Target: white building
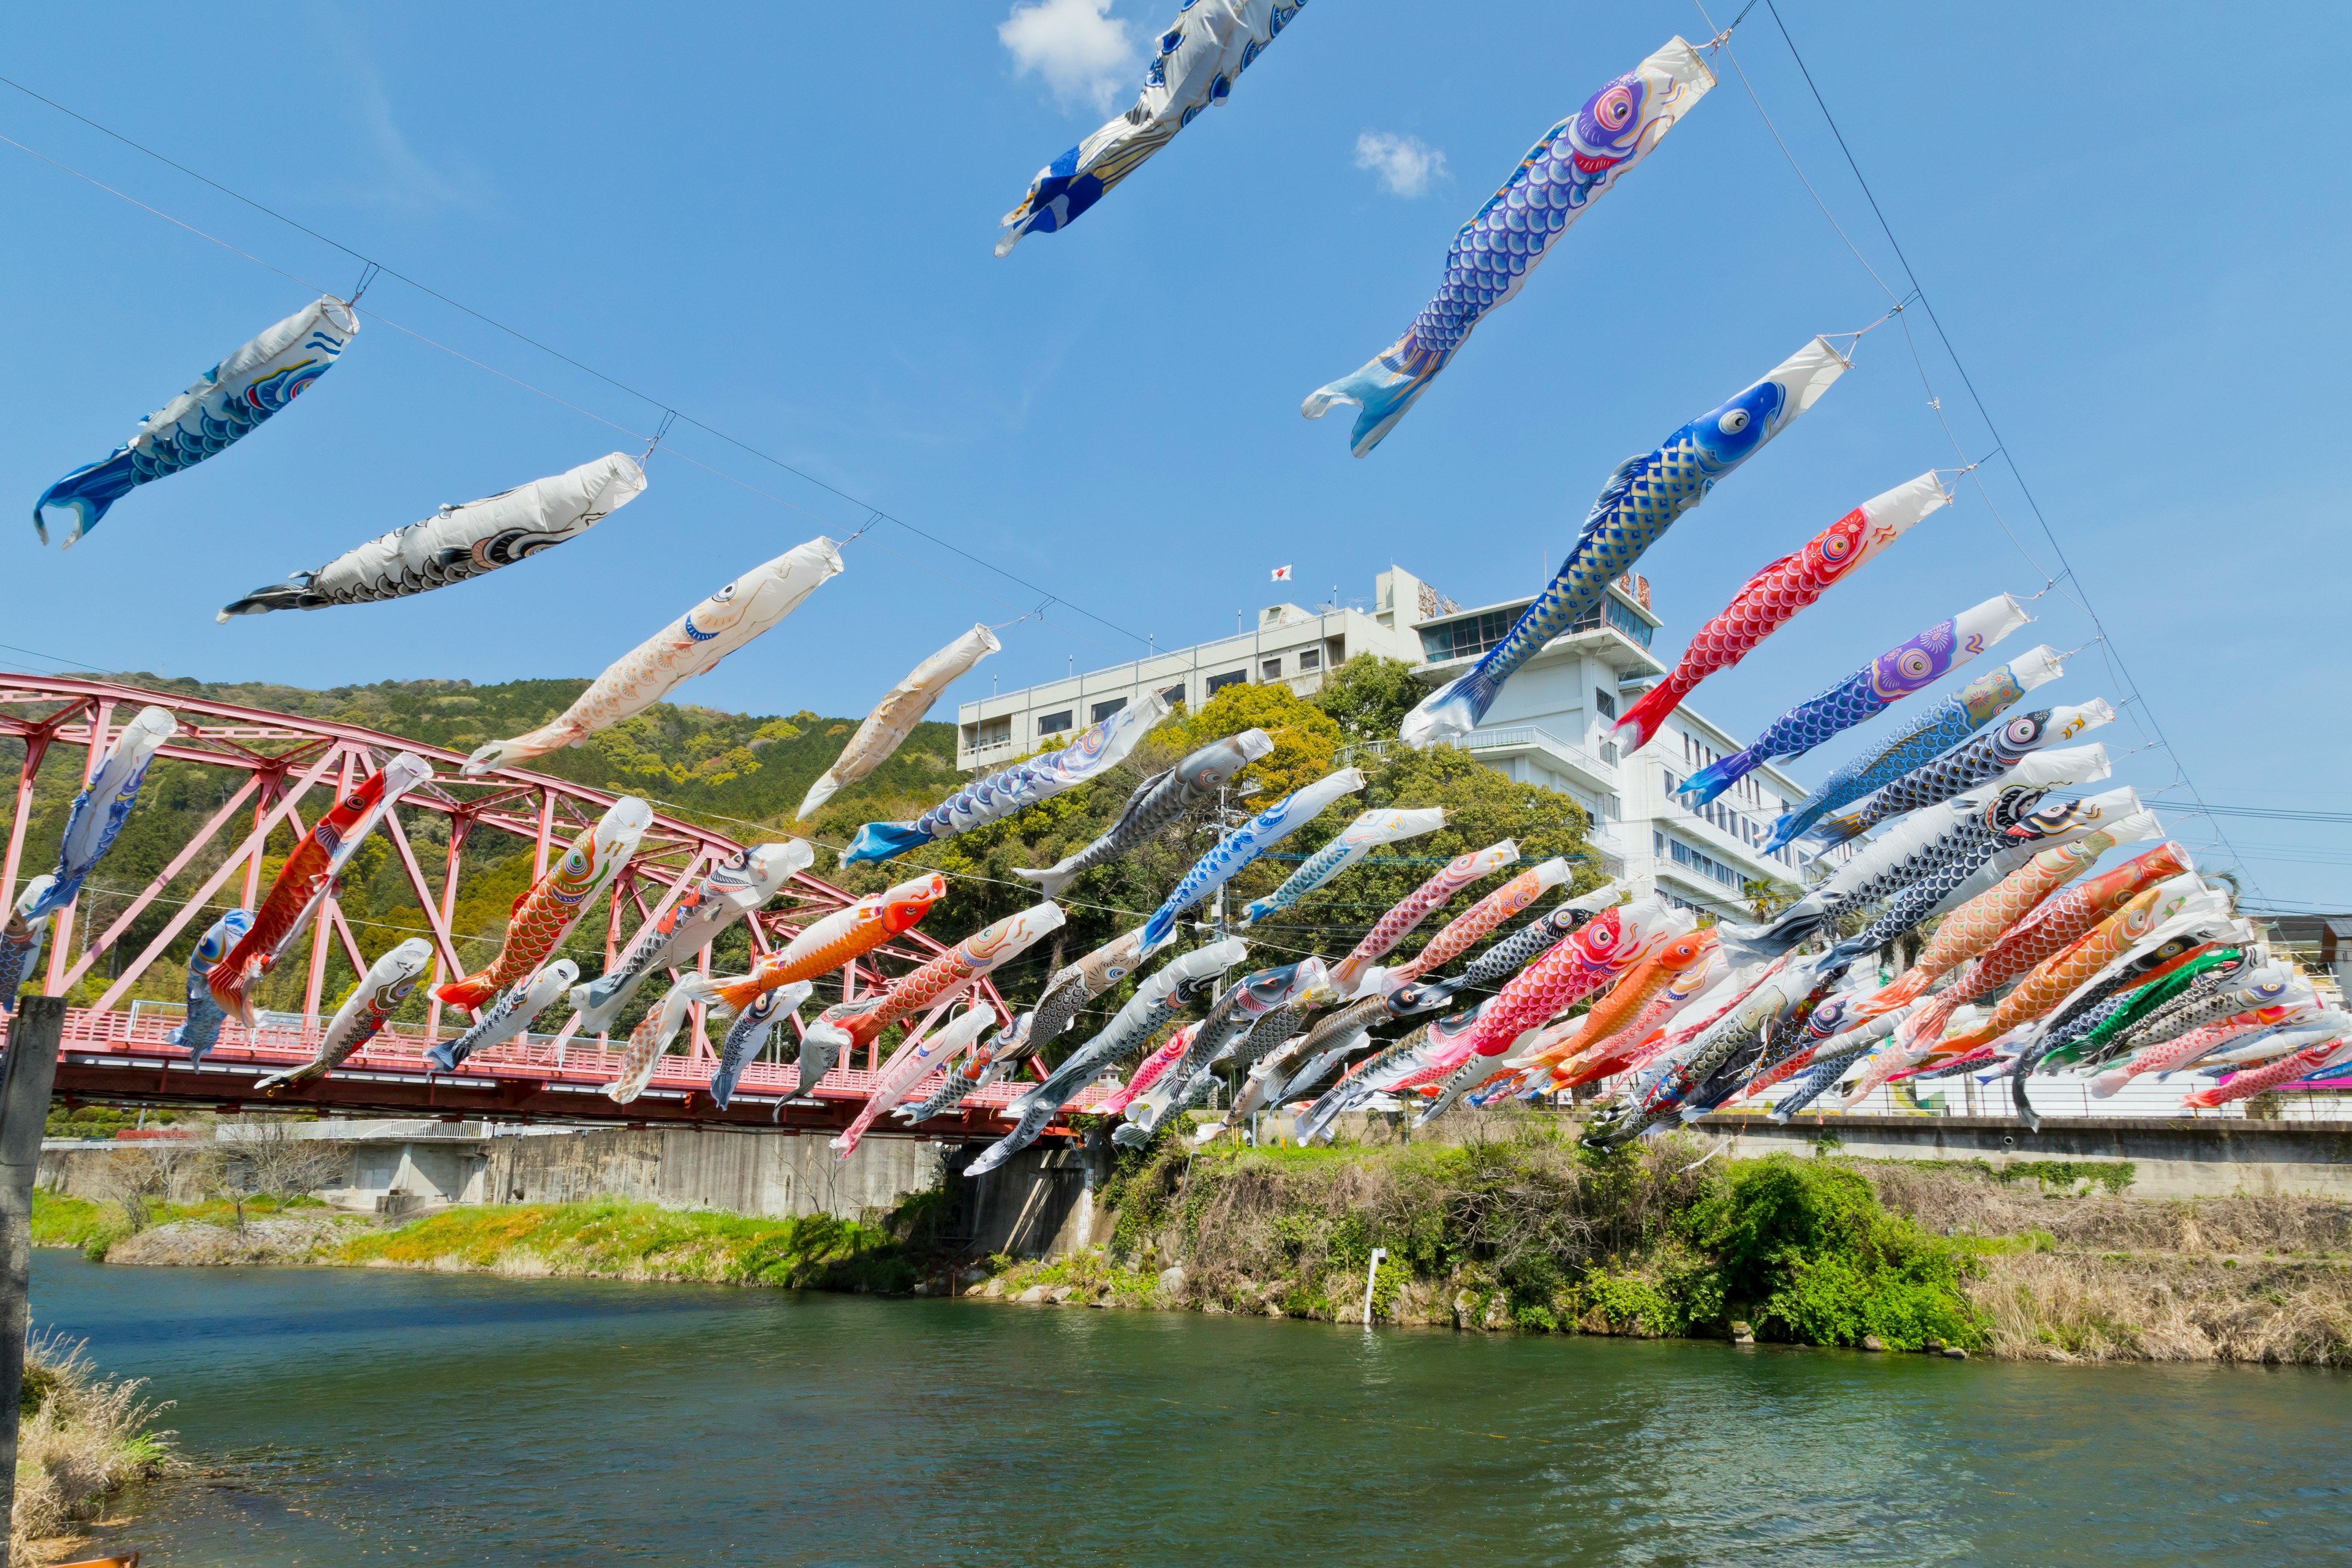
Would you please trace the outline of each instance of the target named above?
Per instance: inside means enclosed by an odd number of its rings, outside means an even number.
[[[971,771],[1034,751],[1058,735],[1098,722],[1149,691],[1161,691],[1172,704],[1197,705],[1227,684],[1286,681],[1302,698],[1319,689],[1325,673],[1358,653],[1372,653],[1418,665],[1421,643],[1409,627],[1423,616],[1438,614],[1446,603],[1417,579],[1393,567],[1379,575],[1372,611],[1336,605],[1311,611],[1286,603],[1262,608],[1253,627],[1226,637],[960,705],[957,766]]]
[[[1714,805],[1695,812],[1671,793],[1695,769],[1740,748],[1742,742],[1685,703],[1669,717],[1649,746],[1624,755],[1612,736],[1615,718],[1668,670],[1650,648],[1659,619],[1650,609],[1647,581],[1632,575],[1612,586],[1599,610],[1547,645],[1507,682],[1484,722],[1461,742],[1490,768],[1577,798],[1592,818],[1591,842],[1611,872],[1689,908],[1743,921],[1752,919],[1744,886],[1756,880],[1798,883],[1809,857],[1792,848],[1763,854],[1773,819],[1810,792],[1776,767],[1758,768]],[[1194,704],[1228,683],[1285,681],[1302,697],[1318,689],[1324,674],[1355,653],[1376,653],[1414,665],[1416,676],[1433,689],[1460,675],[1506,636],[1531,598],[1464,610],[1400,568],[1380,574],[1373,610],[1339,608],[1310,612],[1287,604],[1264,608],[1254,629],[1237,636],[961,705],[958,765],[971,770],[1033,751],[1055,735],[1100,721],[1149,689]]]

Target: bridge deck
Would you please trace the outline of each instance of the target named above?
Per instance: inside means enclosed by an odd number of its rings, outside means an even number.
[[[837,1067],[807,1095],[785,1093],[798,1073],[793,1066],[758,1060],[746,1068],[726,1110],[716,1107],[707,1089],[717,1064],[706,1054],[664,1056],[645,1092],[625,1106],[602,1092],[619,1077],[624,1053],[591,1040],[528,1037],[476,1054],[453,1073],[434,1070],[422,1054],[434,1042],[422,1028],[393,1025],[327,1076],[257,1095],[252,1087],[260,1077],[312,1060],[318,1047],[319,1026],[244,1028],[233,1022],[222,1026],[218,1043],[199,1064],[164,1039],[174,1020],[129,1012],[68,1009],[55,1089],[59,1099],[208,1106],[226,1111],[299,1106],[324,1112],[439,1115],[466,1120],[745,1126],[796,1131],[838,1131],[854,1119],[879,1081],[877,1072]],[[911,1128],[894,1115],[878,1119],[866,1136],[909,1135],[952,1142],[992,1141],[1008,1128],[1001,1110],[1021,1085],[999,1082],[972,1093],[956,1111]],[[1081,1109],[1099,1102],[1105,1092],[1091,1086],[1078,1098]],[[926,1098],[941,1080],[928,1076],[909,1099]]]

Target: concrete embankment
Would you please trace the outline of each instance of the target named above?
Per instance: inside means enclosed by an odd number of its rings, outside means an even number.
[[[1733,1156],[1808,1152],[1825,1141],[1846,1156],[1885,1161],[1981,1161],[1995,1169],[2056,1163],[2129,1164],[2131,1192],[2139,1198],[2213,1198],[2249,1194],[2319,1197],[2352,1202],[2352,1122],[2223,1118],[2168,1119],[2050,1117],[2035,1131],[2010,1117],[1842,1115],[1798,1118],[1784,1127],[1762,1116],[1717,1115],[1698,1119],[1696,1129],[1710,1137],[1728,1137]]]
[[[824,1137],[704,1129],[588,1129],[496,1135],[483,1123],[381,1119],[303,1124],[338,1157],[336,1171],[319,1184],[323,1199],[335,1209],[394,1218],[474,1205],[565,1205],[612,1199],[761,1217],[829,1216],[843,1221],[874,1221],[943,1184],[950,1171],[970,1156],[966,1148],[914,1137],[868,1137],[845,1161]],[[958,1184],[949,1232],[957,1247],[976,1254],[1050,1255],[1084,1243],[1094,1211],[1088,1170],[1079,1151],[1050,1142],[1024,1152],[988,1176]],[[118,1192],[121,1146],[60,1143],[44,1150],[38,1184],[59,1195],[110,1202]],[[192,1188],[172,1194],[186,1200],[200,1195]],[[143,1146],[127,1158],[153,1157]]]

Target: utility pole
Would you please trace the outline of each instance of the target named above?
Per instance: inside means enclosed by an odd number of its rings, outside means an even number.
[[[29,1315],[28,1287],[32,1195],[62,1035],[66,1002],[60,996],[23,997],[11,1022],[5,1056],[0,1058],[0,1394],[6,1405],[0,1412],[0,1519],[13,1515],[19,1409]]]

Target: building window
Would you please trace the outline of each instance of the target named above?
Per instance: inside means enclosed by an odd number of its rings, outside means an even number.
[[[1246,678],[1246,670],[1235,670],[1208,678],[1205,683],[1205,692],[1212,695],[1226,687],[1244,682]]]
[[[1074,710],[1066,710],[1039,717],[1037,726],[1039,735],[1050,735],[1067,731],[1073,727]]]
[[[977,726],[973,743],[974,749],[982,749],[1011,743],[1011,726],[1009,719],[999,719],[982,722]]]
[[[1282,662],[1279,657],[1262,660],[1260,677],[1262,680],[1269,681],[1280,679],[1282,671]]]
[[[1621,799],[1612,794],[1605,794],[1599,797],[1598,817],[1604,823],[1622,822],[1622,807]]]
[[[1595,708],[1600,714],[1613,721],[1618,717],[1618,710],[1614,696],[1604,690],[1596,688],[1593,694]]]
[[[1321,650],[1316,648],[1301,649],[1297,655],[1297,667],[1302,673],[1319,669],[1321,663]]]
[[[1737,870],[1675,838],[1654,833],[1654,840],[1674,862],[1736,890],[1743,887],[1743,879]]]
[[[1620,760],[1618,748],[1613,742],[1604,741],[1600,744],[1600,756],[1602,763],[1609,765],[1616,765]]]
[[[1171,706],[1182,705],[1187,701],[1186,688],[1181,682],[1161,691],[1160,696]]]
[[[1095,703],[1090,710],[1090,722],[1099,723],[1125,709],[1129,703],[1129,698],[1123,696]]]
[[[1520,612],[1506,608],[1421,628],[1425,658],[1432,663],[1482,654],[1506,640]]]

